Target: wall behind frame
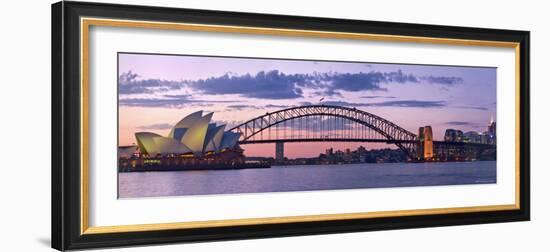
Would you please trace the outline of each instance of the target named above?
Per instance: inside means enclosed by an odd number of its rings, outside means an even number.
[[[151,246],[120,249],[115,251],[234,251],[333,251],[337,250],[354,251],[400,251],[516,251],[520,250],[543,251],[548,248],[545,231],[550,224],[550,203],[547,199],[550,186],[547,180],[550,176],[545,150],[550,139],[546,129],[550,121],[547,110],[550,106],[550,87],[547,83],[547,58],[550,53],[550,30],[544,21],[548,20],[544,1],[474,1],[446,2],[433,0],[401,1],[301,1],[289,0],[267,1],[133,0],[118,0],[113,2],[120,3],[234,11],[388,21],[527,30],[531,30],[532,146],[532,222],[447,227],[284,238],[158,246]],[[50,19],[50,5],[53,1],[33,0],[29,1],[12,1],[5,3],[0,11],[2,39],[0,49],[2,72],[2,89],[0,96],[2,144],[0,149],[3,154],[1,165],[0,192],[3,207],[0,216],[0,234],[5,238],[0,245],[1,251],[49,251],[50,229]]]

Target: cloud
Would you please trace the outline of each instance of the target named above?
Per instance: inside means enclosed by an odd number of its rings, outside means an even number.
[[[226,106],[226,110],[239,110],[237,111],[248,109],[260,109],[262,108],[257,106],[251,105],[240,104],[238,105],[230,105]]]
[[[316,96],[335,96],[342,97],[342,94],[340,92],[330,89],[327,90],[319,91],[312,92],[313,96],[312,96],[309,98]]]
[[[428,82],[429,83],[446,85],[450,86],[464,82],[463,81],[463,79],[459,77],[439,76],[433,76],[429,75],[431,76],[425,76],[421,77],[421,79]]]
[[[218,125],[226,125],[225,129],[226,131],[232,128],[240,125],[244,123],[246,121],[235,120],[229,121],[231,120],[212,120],[212,123],[216,123]]]
[[[409,100],[400,100],[398,101],[389,101],[377,103],[370,103],[370,106],[381,107],[410,107],[429,108],[434,108],[445,107],[447,102],[443,101],[431,101]]]
[[[190,84],[192,88],[200,92],[213,95],[232,94],[238,94],[245,97],[267,99],[289,99],[302,97],[303,92],[301,88],[294,85],[298,81],[303,81],[303,78],[298,75],[287,75],[276,70],[266,72],[261,71],[254,75],[249,74],[238,76],[231,76],[227,74],[219,77],[213,77],[199,80]]]
[[[139,75],[132,72],[133,71],[127,71],[129,72],[122,73],[119,77],[118,81],[120,82],[118,83],[126,83],[134,81],[139,77]]]
[[[327,88],[327,92],[332,92],[336,90],[345,91],[352,91],[352,92],[369,90],[374,91],[387,91],[387,89],[380,86],[381,82],[386,82],[385,74],[380,72],[373,72],[366,73],[339,73],[331,75],[325,75],[322,79],[328,83]]]
[[[445,124],[449,125],[459,126],[472,125],[476,125],[470,122],[460,121],[450,121],[445,123]]]
[[[136,107],[156,107],[177,108],[181,108],[186,106],[184,105],[189,105],[188,101],[173,99],[168,99],[148,98],[124,98],[119,100],[119,106]]]
[[[290,99],[303,97],[303,88],[316,90],[312,94],[327,96],[341,96],[340,91],[348,91],[352,92],[361,91],[387,91],[387,89],[380,84],[392,82],[402,83],[409,82],[418,82],[418,78],[410,74],[405,74],[400,70],[393,72],[377,72],[377,71],[353,73],[324,73],[302,74],[287,74],[274,70],[269,71],[261,71],[254,75],[248,74],[239,76],[226,74],[219,77],[213,77],[189,83],[189,86],[198,91],[205,94],[219,95],[224,94],[237,94],[248,98],[271,99]]]
[[[172,124],[164,123],[158,123],[160,124],[154,124],[141,126],[137,127],[140,129],[147,130],[161,130],[170,129],[174,126]]]
[[[447,106],[446,102],[442,101],[432,101],[410,100],[399,100],[395,101],[390,101],[370,103],[356,103],[341,101],[326,101],[319,104],[326,105],[338,106],[349,107],[404,107],[427,108],[438,108]],[[312,105],[311,103],[307,104],[303,102],[303,105]]]
[[[185,86],[185,82],[172,81],[156,79],[138,79],[139,75],[129,71],[120,75],[118,81],[118,90],[119,94],[152,94],[160,91],[163,92],[173,90],[178,90]]]
[[[234,103],[239,102],[241,101],[233,100],[206,100],[196,99],[192,98],[192,95],[188,94],[184,94],[182,95],[163,95],[163,97],[173,99],[179,99],[184,100],[189,102],[200,103]]]
[[[480,110],[485,111],[489,109],[487,107],[475,106],[455,106],[455,108],[466,109]]]
[[[237,105],[230,105],[226,106],[226,111],[238,111],[248,109],[283,109],[291,107],[292,106],[286,105],[279,105],[269,104],[264,106],[260,106],[243,104],[239,104]]]
[[[190,94],[182,94],[180,95],[163,95],[163,97],[173,99],[179,99],[186,100],[190,100],[191,96]]]
[[[372,95],[368,96],[362,96],[359,98],[372,99],[377,98],[381,98],[394,99],[398,97],[394,96],[383,96]]]
[[[385,81],[388,82],[392,82],[403,83],[410,82],[415,83],[419,82],[418,78],[415,76],[411,74],[406,74],[402,72],[403,71],[399,69],[398,71],[392,72],[388,72],[384,74],[386,79]]]
[[[288,108],[291,106],[285,105],[279,105],[269,104],[263,107],[266,108],[276,108],[281,109]]]
[[[119,106],[138,107],[154,107],[175,108],[179,108],[198,105],[203,106],[213,106],[214,103],[234,103],[239,101],[227,100],[205,100],[193,99],[191,95],[164,95],[163,98],[119,98]]]
[[[381,86],[381,84],[394,83],[404,84],[405,83],[417,83],[426,82],[432,84],[436,84],[448,86],[452,86],[463,82],[463,78],[452,76],[416,76],[412,74],[408,74],[399,69],[398,71],[382,72],[377,71],[354,73],[348,73],[322,74],[311,83],[324,83],[325,92],[328,94],[334,90],[355,92],[358,91],[387,91],[387,88]]]
[[[164,92],[189,88],[199,93],[211,95],[239,95],[246,98],[269,99],[275,100],[282,99],[292,99],[304,97],[304,89],[311,91],[313,95],[330,97],[341,96],[343,91],[351,92],[368,91],[388,91],[383,84],[394,83],[419,83],[424,82],[449,86],[462,82],[462,78],[451,76],[416,76],[409,73],[405,73],[401,70],[385,72],[377,71],[350,73],[341,73],[335,72],[303,74],[286,74],[277,70],[261,71],[255,74],[238,75],[233,73],[227,73],[221,76],[195,80],[172,81],[156,79],[138,79],[139,75],[130,71],[119,75],[119,94],[153,94],[157,92]]]
[[[419,82],[418,78],[411,74],[406,74],[399,70],[398,71],[386,72],[375,71],[354,73],[318,73],[310,75],[305,75],[308,80],[297,84],[297,85],[318,89],[322,89],[322,91],[318,91],[318,94],[323,94],[329,96],[341,96],[340,91],[347,91],[351,92],[364,91],[387,91],[387,88],[381,86],[381,84],[393,82],[398,83],[415,82]]]

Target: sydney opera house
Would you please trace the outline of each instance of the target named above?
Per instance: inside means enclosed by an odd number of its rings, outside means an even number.
[[[241,134],[225,130],[225,125],[217,125],[211,122],[213,113],[203,115],[203,111],[198,111],[187,116],[174,125],[167,136],[163,136],[150,132],[139,132],[135,133],[137,145],[129,146],[119,146],[118,151],[119,165],[118,170],[122,172],[141,171],[172,171],[206,169],[232,169],[255,168],[269,168],[268,164],[258,164],[246,163],[243,151],[238,144]]]
[[[209,156],[215,156],[223,152],[239,150],[238,141],[240,134],[229,131],[225,131],[225,125],[218,125],[210,122],[214,113],[203,115],[203,111],[198,111],[187,116],[179,121],[171,130],[167,136],[163,136],[149,132],[137,132],[135,135],[141,156],[152,157],[175,155],[198,158],[203,158]]]

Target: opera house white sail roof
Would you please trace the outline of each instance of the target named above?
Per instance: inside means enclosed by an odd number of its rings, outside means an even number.
[[[151,132],[136,132],[135,135],[141,153],[151,156],[171,154],[192,154],[195,156],[202,156],[206,153],[211,152],[218,153],[225,149],[235,148],[241,134],[232,132],[224,132],[225,125],[218,125],[210,122],[214,113],[209,113],[203,116],[203,111],[197,111],[187,116],[178,122],[171,130],[167,137],[162,136]]]

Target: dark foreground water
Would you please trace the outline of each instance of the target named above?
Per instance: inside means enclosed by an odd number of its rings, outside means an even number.
[[[266,169],[220,170],[198,171],[152,172],[119,173],[119,198],[160,196],[193,195],[241,193],[273,192],[340,189],[371,188],[419,186],[478,184],[496,183],[496,161],[480,161],[476,162],[414,163],[329,165],[289,166],[276,166]]]

